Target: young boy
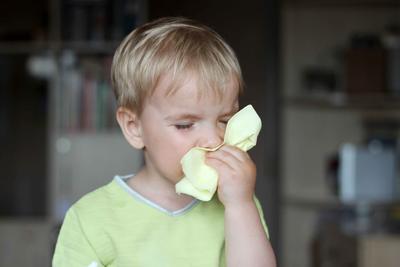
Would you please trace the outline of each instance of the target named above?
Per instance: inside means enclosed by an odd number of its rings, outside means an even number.
[[[136,266],[153,267],[162,266],[181,267],[196,266],[201,267],[224,266],[275,266],[275,257],[267,237],[266,229],[258,202],[253,197],[257,169],[248,154],[237,148],[226,145],[215,151],[207,153],[206,163],[217,171],[219,177],[217,194],[209,201],[202,202],[184,194],[178,195],[175,191],[175,185],[183,176],[180,160],[192,147],[214,148],[223,141],[226,123],[239,108],[238,97],[243,85],[240,68],[233,51],[214,31],[199,23],[184,18],[164,18],[141,26],[126,37],[115,53],[112,69],[112,81],[119,108],[116,113],[117,120],[126,139],[132,147],[144,151],[145,165],[137,174],[128,176],[117,176],[107,185],[87,195],[73,205],[67,213],[59,236],[53,260],[54,267],[97,266],[109,266],[128,267]]]

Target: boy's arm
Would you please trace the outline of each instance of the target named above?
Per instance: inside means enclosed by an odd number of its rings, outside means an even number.
[[[72,208],[66,213],[66,215],[61,229],[58,238],[53,258],[52,265],[54,267],[69,267],[73,266],[92,267],[102,267],[99,260],[84,231],[78,216]]]
[[[261,217],[254,198],[254,194],[256,175],[256,169],[255,165],[247,153],[237,148],[231,146],[225,145],[218,150],[207,154],[206,163],[217,170],[219,176],[218,187],[218,197],[225,207],[225,241],[227,266],[230,267],[238,266],[243,267],[249,266],[254,267],[276,267],[275,257],[263,226]]]
[[[264,267],[276,266],[274,254],[261,220],[259,212],[254,201],[243,204],[225,208],[225,230],[227,266],[231,267],[234,266],[266,266]]]

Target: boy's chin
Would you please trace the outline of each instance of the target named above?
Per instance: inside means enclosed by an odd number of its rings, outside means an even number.
[[[175,184],[179,182],[183,177],[184,176],[183,172],[182,172],[176,171],[178,172],[162,173],[161,174],[164,178],[164,179],[173,184]]]
[[[177,175],[172,179],[170,180],[175,184],[176,184],[183,179],[184,175],[182,172],[181,174]]]

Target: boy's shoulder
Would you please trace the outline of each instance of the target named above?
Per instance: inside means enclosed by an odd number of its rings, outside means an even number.
[[[121,199],[122,195],[114,179],[108,183],[88,193],[82,197],[72,205],[71,209],[75,210],[75,213],[82,214],[90,214],[94,213],[101,214],[115,206]]]

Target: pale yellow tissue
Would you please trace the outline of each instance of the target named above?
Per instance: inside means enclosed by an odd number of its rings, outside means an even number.
[[[189,195],[190,195],[200,200],[205,201],[209,201],[212,197],[216,191],[217,187],[216,187],[212,190],[209,191],[195,188],[189,181],[188,179],[183,178],[180,182],[176,184],[176,192],[179,194],[183,193]],[[216,178],[218,178],[217,175]]]
[[[191,153],[187,153],[181,160],[182,168],[186,178],[195,188],[210,191],[214,189],[217,184],[217,172],[212,168],[208,165],[204,164],[206,151],[196,148],[191,150]]]
[[[218,146],[212,149],[199,147],[195,147],[188,151],[183,157],[181,161],[184,176],[175,186],[177,194],[185,194],[190,195],[202,201],[209,201],[217,190],[218,176],[217,171],[205,164],[205,156],[207,152],[219,149],[223,144],[227,144],[238,147],[244,151],[247,151],[256,145],[258,135],[262,125],[261,120],[252,106],[248,105],[234,115],[228,122],[224,138],[224,142]]]
[[[261,120],[252,106],[248,105],[233,116],[228,122],[227,127],[224,138],[224,143],[237,147],[245,151],[249,150],[256,145],[258,135],[261,129]]]

